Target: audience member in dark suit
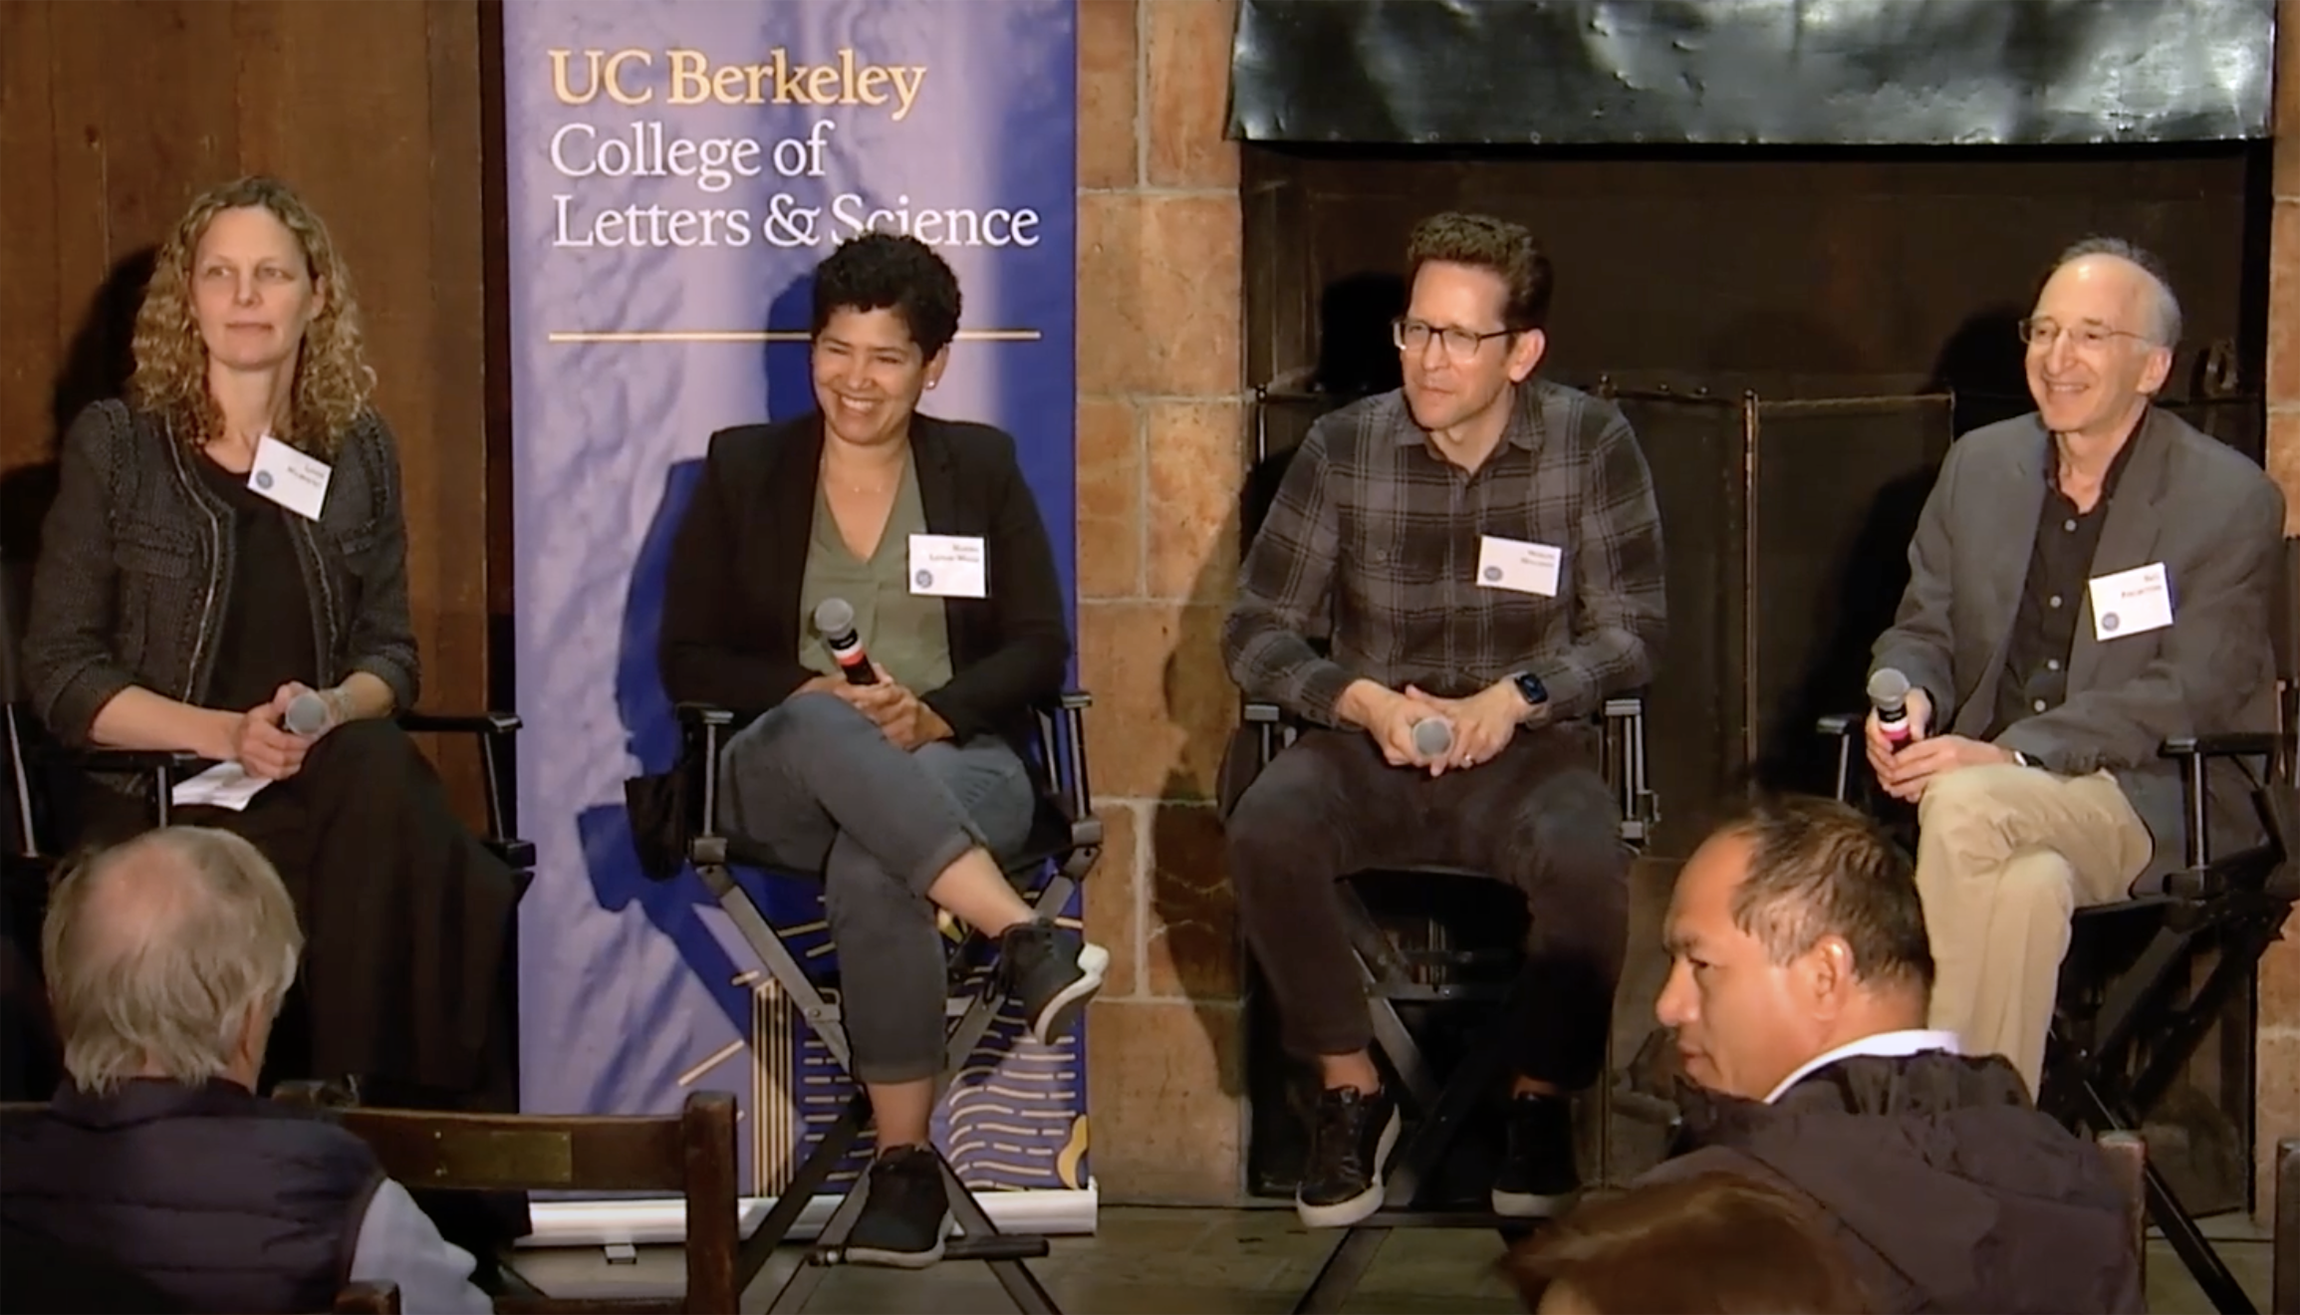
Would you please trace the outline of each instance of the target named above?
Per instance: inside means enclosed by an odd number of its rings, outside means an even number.
[[[101,1267],[113,1265],[156,1289],[178,1310],[249,1312],[324,1311],[347,1281],[395,1282],[410,1311],[487,1312],[491,1301],[470,1282],[472,1256],[446,1243],[404,1188],[384,1176],[367,1144],[317,1113],[292,1109],[253,1094],[275,1014],[295,973],[303,941],[287,891],[275,870],[247,840],[220,830],[171,826],[99,854],[57,886],[44,929],[45,970],[63,1040],[68,1078],[45,1111],[12,1115],[0,1135],[0,1214],[14,1242],[52,1244],[62,1265],[52,1280],[97,1302],[125,1285]]]
[[[1956,1036],[1924,1029],[1934,967],[1909,859],[1868,818],[1834,801],[1794,799],[1765,803],[1716,831],[1685,866],[1672,896],[1665,936],[1673,964],[1656,1012],[1675,1035],[1688,1078],[1682,1152],[1647,1175],[1653,1183],[1724,1170],[1795,1189],[1817,1204],[1881,1312],[2138,1312],[2145,1309],[2124,1195],[2103,1154],[2033,1108],[2021,1078],[2001,1055],[1960,1055]]]

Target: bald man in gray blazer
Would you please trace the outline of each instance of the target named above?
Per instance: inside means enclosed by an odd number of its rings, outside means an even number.
[[[1893,626],[1876,641],[1872,670],[1896,669],[1910,679],[1910,741],[1896,745],[1873,714],[1866,729],[1868,758],[1886,792],[1919,806],[1917,877],[1938,969],[1929,1025],[1960,1034],[1968,1052],[2004,1054],[2036,1091],[2071,913],[2078,906],[2119,900],[2182,865],[2185,833],[2177,768],[2156,753],[2164,737],[2275,727],[2271,603],[2279,581],[2285,501],[2275,484],[2245,457],[2150,404],[2170,370],[2179,306],[2154,259],[2126,242],[2095,238],[2065,252],[2021,328],[2035,413],[1971,432],[1952,447],[1909,549],[1912,577]],[[2241,840],[2258,831],[2241,778],[2224,763],[2211,791],[2215,839]]]

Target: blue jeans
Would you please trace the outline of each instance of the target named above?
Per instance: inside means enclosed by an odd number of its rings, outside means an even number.
[[[943,1066],[947,988],[944,946],[926,890],[953,862],[977,845],[1000,857],[1013,855],[1028,838],[1037,800],[1026,766],[1006,743],[989,735],[958,744],[937,741],[907,753],[888,740],[867,717],[829,693],[801,693],[742,729],[721,751],[720,827],[764,847],[783,868],[823,876],[827,919],[840,961],[845,1025],[858,1079],[880,1084],[934,1077]]]

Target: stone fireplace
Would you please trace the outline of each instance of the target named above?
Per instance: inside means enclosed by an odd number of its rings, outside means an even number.
[[[1220,1202],[1251,1192],[1248,1053],[1268,1044],[1248,1029],[1212,786],[1236,707],[1215,644],[1234,574],[1252,424],[1286,442],[1335,399],[1395,384],[1382,322],[1395,311],[1404,234],[1421,214],[1456,206],[1518,217],[1542,235],[1560,270],[1548,372],[1567,382],[1616,390],[1638,424],[1666,506],[1676,625],[1654,711],[1656,770],[1671,824],[1642,867],[1617,1032],[1625,1061],[1658,986],[1656,923],[1669,880],[1705,813],[1751,775],[1807,785],[1810,710],[1858,698],[1859,659],[1896,593],[1907,524],[1953,434],[2026,407],[2011,328],[2054,250],[2090,232],[2119,233],[2156,249],[2168,261],[2189,322],[2173,391],[2197,423],[2267,464],[2300,505],[2300,28],[2279,24],[2278,137],[2266,140],[1984,147],[1447,147],[1232,143],[1224,130],[1236,17],[1231,0],[1081,0],[1080,557],[1082,674],[1094,693],[1095,780],[1115,843],[1090,885],[1088,923],[1118,954],[1090,1033],[1095,1170],[1111,1200]],[[2254,1044],[2220,1047],[2198,1066],[2194,1096],[2263,1153],[2300,1122],[2300,952],[2284,944],[2264,967],[2256,1008],[2228,1021]]]

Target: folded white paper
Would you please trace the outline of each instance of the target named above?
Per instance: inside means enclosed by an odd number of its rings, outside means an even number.
[[[243,812],[256,795],[272,783],[269,779],[249,775],[238,762],[224,762],[176,784],[171,792],[174,806],[209,805]]]

